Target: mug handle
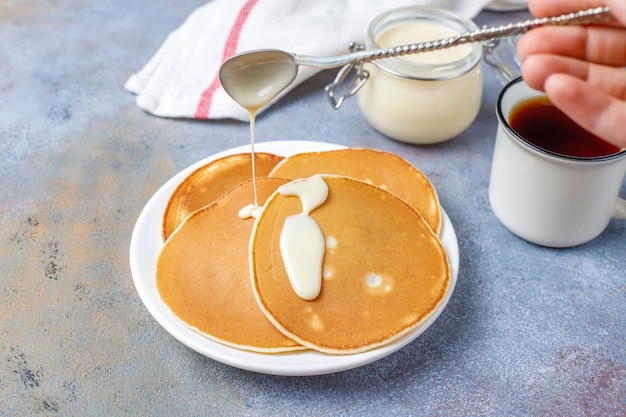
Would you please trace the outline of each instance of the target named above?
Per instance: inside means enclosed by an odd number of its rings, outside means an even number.
[[[621,198],[618,198],[615,209],[614,213],[613,218],[618,219],[626,219],[626,200]]]

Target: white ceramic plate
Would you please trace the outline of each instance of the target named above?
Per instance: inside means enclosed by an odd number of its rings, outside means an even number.
[[[448,216],[443,211],[443,223],[441,240],[448,256],[451,267],[451,277],[450,284],[442,302],[434,312],[413,332],[395,343],[363,353],[348,355],[332,355],[311,351],[304,351],[276,354],[256,353],[237,349],[215,342],[192,330],[176,317],[161,299],[156,286],[156,262],[162,246],[161,231],[162,215],[171,194],[180,182],[196,169],[212,160],[234,153],[249,152],[250,146],[244,146],[225,151],[211,156],[196,163],[175,175],[154,194],[142,211],[135,225],[130,244],[130,265],[134,283],[141,299],[148,310],[160,325],[173,336],[188,347],[212,359],[238,368],[267,374],[300,376],[326,374],[354,368],[376,361],[398,350],[419,336],[436,320],[447,304],[454,290],[459,270],[459,252],[456,234]],[[339,149],[343,146],[326,143],[302,141],[281,141],[275,142],[257,143],[255,151],[266,152],[287,156],[301,152]]]
[[[487,10],[498,11],[515,11],[524,10],[528,8],[528,0],[497,0],[490,3],[486,8]]]

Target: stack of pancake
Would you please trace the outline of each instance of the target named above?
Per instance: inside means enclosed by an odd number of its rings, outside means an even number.
[[[365,351],[394,342],[415,330],[440,304],[449,285],[450,270],[446,254],[438,237],[441,226],[441,213],[435,189],[423,173],[397,155],[371,149],[350,148],[340,150],[297,154],[286,158],[269,154],[255,153],[256,187],[251,178],[251,154],[238,154],[214,161],[192,173],[173,193],[165,211],[162,231],[164,244],[157,262],[157,287],[163,300],[184,323],[213,340],[236,348],[267,353],[311,349],[330,354],[351,354]],[[287,217],[303,212],[300,198],[279,193],[279,187],[320,173],[328,188],[328,195],[324,203],[309,213],[323,233],[326,244],[322,266],[322,282],[320,294],[312,300],[301,299],[294,290],[285,268],[280,249],[280,234]],[[240,218],[239,211],[256,200],[263,207],[257,218]]]

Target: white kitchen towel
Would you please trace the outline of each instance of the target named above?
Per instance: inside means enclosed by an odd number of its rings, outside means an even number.
[[[413,5],[435,6],[453,11],[460,15],[471,18],[478,14],[490,0],[318,0],[296,1],[272,0],[213,0],[193,12],[181,26],[170,34],[164,43],[148,63],[127,81],[125,88],[135,94],[138,107],[156,116],[200,119],[231,118],[248,121],[247,112],[237,105],[225,92],[221,86],[218,74],[222,62],[233,54],[248,50],[266,48],[279,49],[298,54],[324,56],[346,53],[351,42],[363,42],[370,21],[380,13],[399,7]],[[316,73],[319,69],[300,66],[298,75],[291,88]]]

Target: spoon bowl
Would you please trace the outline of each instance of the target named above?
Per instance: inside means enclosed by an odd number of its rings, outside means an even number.
[[[220,80],[226,92],[242,106],[250,111],[254,111],[267,104],[292,83],[298,72],[297,65],[293,55],[285,51],[268,49],[245,52],[232,56],[222,64],[219,74]]]

